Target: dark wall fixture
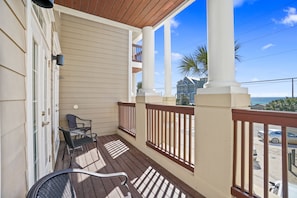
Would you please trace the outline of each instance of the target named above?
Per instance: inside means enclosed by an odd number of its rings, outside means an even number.
[[[34,3],[41,7],[46,8],[53,8],[54,2],[54,0],[32,0]]]
[[[56,60],[56,64],[62,66],[64,65],[64,56],[60,54],[59,55],[53,56],[52,55],[52,60]]]

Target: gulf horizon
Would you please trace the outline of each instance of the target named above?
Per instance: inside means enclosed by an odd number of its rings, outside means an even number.
[[[255,104],[265,105],[272,101],[280,99],[283,99],[287,97],[251,97],[251,105],[257,105]]]

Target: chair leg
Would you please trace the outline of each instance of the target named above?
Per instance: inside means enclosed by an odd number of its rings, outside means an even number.
[[[97,146],[97,139],[95,142],[96,147],[95,147],[97,152],[98,160],[100,158],[99,154],[99,150]]]
[[[73,167],[72,166],[73,153],[75,152],[75,149],[72,149],[72,153],[70,150],[70,161],[69,168]]]
[[[89,152],[88,145],[86,144],[87,145],[82,146],[86,148],[87,152]]]
[[[64,152],[63,153],[62,160],[64,160],[65,152],[67,145],[65,142]]]

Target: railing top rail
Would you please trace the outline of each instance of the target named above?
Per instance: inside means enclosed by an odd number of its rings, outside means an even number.
[[[141,45],[133,44],[132,45],[133,47],[142,48],[142,46]]]
[[[194,107],[175,106],[170,105],[166,105],[150,104],[146,104],[146,108],[148,109],[152,109],[166,111],[178,113],[182,113],[187,114],[194,115]]]
[[[118,102],[118,105],[124,106],[128,106],[135,107],[135,103],[123,102]]]
[[[238,120],[250,122],[261,123],[267,124],[278,125],[289,127],[297,127],[297,113],[293,112],[289,112],[271,111],[250,110],[238,109],[232,109],[232,119],[234,120]]]

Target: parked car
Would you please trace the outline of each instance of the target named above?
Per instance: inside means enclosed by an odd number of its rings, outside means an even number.
[[[271,142],[275,144],[280,143],[281,143],[282,133],[282,131],[281,130],[277,130],[272,129],[268,130],[268,136],[269,142]],[[287,132],[287,142],[290,144],[297,144],[297,134],[291,132]],[[258,136],[263,142],[264,136],[264,132],[263,130],[259,130],[258,132]]]
[[[256,161],[257,157],[257,152],[255,146],[253,149],[253,160]]]
[[[274,182],[270,182],[271,186],[270,188],[270,192],[271,192],[276,195],[280,197],[284,197],[282,196],[283,194],[282,181],[278,181]],[[292,183],[288,183],[288,198],[296,198],[297,196],[297,185]]]
[[[259,130],[257,134],[257,135],[262,141],[264,138],[264,131],[263,130]],[[280,131],[281,130],[274,129],[270,129],[269,128],[268,133]]]

